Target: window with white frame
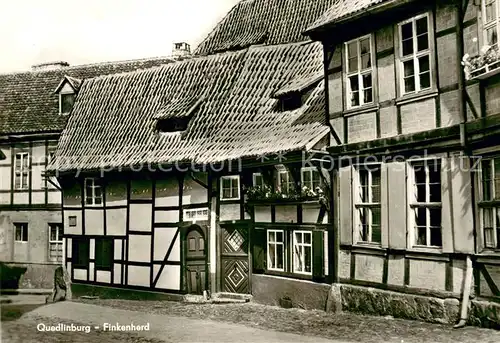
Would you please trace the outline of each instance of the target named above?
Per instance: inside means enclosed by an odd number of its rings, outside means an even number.
[[[315,167],[305,167],[301,169],[301,185],[302,187],[306,187],[311,190],[314,191],[321,185],[321,181],[320,174],[317,168]]]
[[[345,43],[345,49],[347,65],[346,64],[347,104],[349,109],[371,103],[374,101],[373,81],[373,67],[372,62],[373,58],[372,53],[372,41],[371,34]]]
[[[500,249],[500,244],[499,240],[500,236],[500,206],[498,202],[500,199],[500,157],[496,157],[489,159],[485,159],[481,161],[481,171],[480,176],[481,180],[480,187],[480,199],[479,204],[482,228],[484,235],[484,243],[486,248]]]
[[[438,160],[425,160],[410,163],[410,175],[409,202],[411,212],[410,219],[410,226],[412,242],[412,246],[437,247],[442,247],[441,219],[442,215],[441,210],[441,166]]]
[[[294,191],[295,189],[295,183],[290,173],[285,167],[281,168],[279,168],[277,172],[277,187],[279,191],[286,194],[286,193],[290,193]]]
[[[84,182],[85,196],[85,204],[88,205],[93,206],[102,204],[102,189],[100,184],[97,179],[93,178],[85,178]]]
[[[28,223],[14,223],[15,235],[15,241],[18,242],[27,242],[28,240]]]
[[[25,152],[15,153],[15,189],[20,190],[24,190],[29,188],[29,153]]]
[[[355,220],[357,228],[357,242],[381,243],[381,170],[380,165],[366,165],[355,168],[356,174],[356,180],[354,192],[355,199]]]
[[[51,261],[58,262],[62,261],[63,232],[63,228],[62,224],[58,223],[49,223],[49,258]]]
[[[500,30],[500,14],[499,10],[500,0],[481,0],[482,10],[483,33],[484,41],[485,45],[496,46],[498,43],[498,38]]]
[[[293,231],[293,270],[295,273],[306,274],[312,274],[312,231]]]
[[[264,182],[262,173],[254,173],[252,174],[253,182],[253,186],[256,187],[260,187],[264,186]]]
[[[236,200],[240,199],[240,179],[238,175],[232,175],[228,176],[222,176],[221,179],[221,200]]]
[[[423,14],[398,24],[399,38],[400,79],[401,85],[401,95],[414,93],[431,88],[432,81],[431,76],[431,41],[430,18],[428,14]]]
[[[277,271],[285,271],[285,258],[284,237],[285,235],[283,230],[267,230],[267,269]]]

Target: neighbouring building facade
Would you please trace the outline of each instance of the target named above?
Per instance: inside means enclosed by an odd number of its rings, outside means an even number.
[[[495,188],[495,167],[498,151],[498,68],[498,1],[338,1],[307,30],[307,34],[323,43],[325,51],[326,115],[339,135],[339,144],[328,149],[329,153],[339,161],[337,210],[338,216],[338,274],[334,276],[341,285],[343,306],[351,310],[452,323],[457,319],[459,301],[463,298],[468,279],[473,273],[472,292],[476,297],[471,306],[469,322],[498,326],[499,318],[491,298],[498,299],[500,282],[498,264],[497,218]]]
[[[66,123],[79,88],[83,79],[99,75],[145,68],[170,62],[169,58],[154,59],[76,66],[70,66],[64,62],[50,63],[34,66],[31,71],[5,74],[0,74],[0,261],[8,266],[24,268],[24,276],[19,287],[51,288],[53,275],[52,270],[63,262],[63,232],[61,206],[61,194],[56,178],[46,178],[45,174],[47,166],[53,156],[59,136]],[[8,278],[7,270],[2,277]]]

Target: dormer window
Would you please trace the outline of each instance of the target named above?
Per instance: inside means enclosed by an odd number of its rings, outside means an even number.
[[[281,101],[281,107],[282,111],[289,111],[294,110],[301,107],[302,105],[302,99],[300,95],[301,94],[293,94],[293,95],[286,97],[282,98]]]
[[[164,134],[180,132],[187,130],[190,121],[204,100],[204,96],[196,96],[181,98],[172,100],[163,106],[153,117],[156,121],[156,130],[160,133],[166,133]]]
[[[187,129],[189,122],[191,118],[189,117],[173,117],[175,118],[162,119],[158,120],[156,126],[157,130],[161,133],[165,133],[178,132],[184,131]]]
[[[71,111],[75,102],[76,94],[80,86],[81,86],[82,80],[77,79],[66,75],[63,79],[59,84],[55,91],[59,98],[59,115],[68,115]]]
[[[69,114],[70,113],[72,109],[74,104],[75,98],[76,97],[74,93],[67,93],[65,94],[59,94],[60,114],[65,115]]]

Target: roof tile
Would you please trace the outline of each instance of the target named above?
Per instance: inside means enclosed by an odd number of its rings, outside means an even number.
[[[60,139],[52,169],[87,169],[130,166],[136,163],[165,163],[186,162],[203,163],[220,162],[241,157],[259,156],[263,154],[302,149],[312,140],[328,132],[322,113],[324,106],[322,82],[317,86],[303,106],[297,110],[286,112],[278,111],[278,100],[272,98],[273,94],[298,75],[308,76],[317,75],[322,69],[322,49],[320,43],[296,43],[269,47],[255,46],[244,50],[188,59],[148,70],[99,77],[84,81],[67,126]],[[158,134],[154,129],[156,115],[167,109],[171,112],[187,110],[184,102],[174,99],[193,99],[204,94],[204,100],[195,111],[187,130],[182,134]]]

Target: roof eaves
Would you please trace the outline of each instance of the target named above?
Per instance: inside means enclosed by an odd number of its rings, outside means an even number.
[[[361,9],[342,16],[319,24],[314,24],[307,28],[302,34],[308,36],[312,39],[316,40],[315,34],[341,25],[358,21],[368,16],[372,15],[415,1],[416,0],[389,0],[387,1],[383,1],[380,3],[367,7]]]

